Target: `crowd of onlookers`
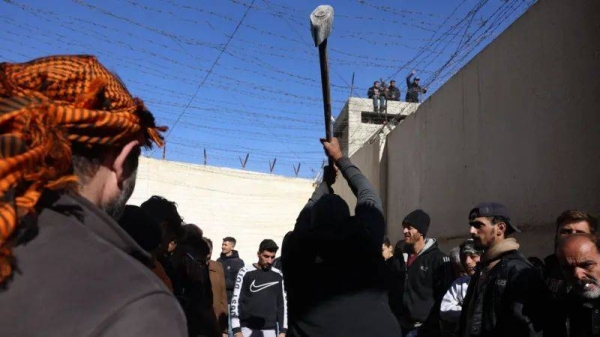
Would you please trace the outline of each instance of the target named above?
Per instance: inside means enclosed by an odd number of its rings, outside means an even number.
[[[0,285],[0,336],[22,337],[39,336],[176,336],[205,337],[232,335],[236,337],[331,336],[389,337],[408,336],[600,336],[600,243],[597,238],[597,218],[582,211],[565,211],[556,218],[555,251],[543,260],[524,256],[513,234],[520,231],[504,204],[483,201],[465,213],[465,237],[471,237],[446,255],[428,234],[432,223],[428,213],[420,209],[409,212],[400,223],[385,223],[381,198],[362,172],[343,154],[338,139],[320,140],[332,165],[325,166],[322,179],[279,246],[268,238],[259,243],[255,263],[243,263],[236,252],[234,237],[223,238],[219,261],[211,261],[213,244],[198,226],[183,221],[175,202],[155,195],[138,206],[126,205],[134,189],[141,149],[163,144],[164,127],[157,126],[153,116],[140,99],[132,97],[120,79],[100,64],[94,56],[49,56],[24,63],[0,63]],[[345,180],[357,199],[354,213],[332,187],[339,177]],[[394,245],[384,236],[390,226],[402,226],[404,239]]]
[[[383,79],[380,81],[375,81],[372,87],[369,88],[367,94],[368,98],[372,99],[373,105],[374,113],[382,113],[387,112],[387,101],[401,101],[401,93],[400,88],[396,86],[396,81],[392,79],[388,86]],[[406,92],[405,101],[411,103],[420,103],[420,94],[427,92],[427,88],[420,85],[420,77],[411,78],[417,73],[414,69],[406,78],[406,83],[407,87]]]

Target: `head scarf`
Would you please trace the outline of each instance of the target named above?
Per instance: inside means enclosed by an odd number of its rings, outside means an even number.
[[[107,70],[94,56],[81,55],[77,56],[49,56],[22,63],[0,63],[0,285],[10,277],[15,266],[12,253],[13,237],[18,224],[26,218],[35,216],[35,206],[44,190],[75,189],[77,180],[72,171],[71,143],[77,143],[90,146],[95,145],[118,147],[144,136],[144,146],[151,146],[152,142],[162,147],[163,141],[161,134],[166,128],[156,126],[152,115],[139,98],[133,98],[118,78]]]

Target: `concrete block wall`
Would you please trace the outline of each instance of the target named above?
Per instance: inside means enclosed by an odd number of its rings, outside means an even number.
[[[213,256],[214,260],[220,255],[222,238],[230,235],[237,239],[237,249],[246,263],[256,262],[259,243],[266,238],[274,239],[280,246],[285,234],[293,228],[298,214],[314,190],[312,180],[285,177],[254,172],[141,158],[135,190],[128,204],[139,205],[153,195],[160,195],[177,203],[179,212],[183,217],[185,222],[198,225],[204,232],[205,236],[212,239],[214,244]]]
[[[382,131],[383,126],[379,124],[362,123],[362,112],[373,112],[373,107],[372,100],[367,98],[350,97],[338,117],[334,125],[334,132],[340,135],[340,140],[343,148],[346,155],[352,156],[358,150],[371,138],[377,133]],[[406,116],[414,112],[418,108],[419,104],[396,101],[389,101],[387,104],[387,113],[390,119],[399,115]],[[395,127],[392,125],[387,125],[384,129],[390,130]]]

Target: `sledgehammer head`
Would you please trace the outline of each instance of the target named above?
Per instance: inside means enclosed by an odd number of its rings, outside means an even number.
[[[311,33],[316,46],[319,46],[322,42],[326,40],[330,34],[332,27],[334,12],[333,7],[326,5],[320,5],[311,13],[310,17]]]

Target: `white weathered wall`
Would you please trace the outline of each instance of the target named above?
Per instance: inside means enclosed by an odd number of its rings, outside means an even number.
[[[135,191],[129,203],[139,205],[153,195],[160,195],[177,203],[179,211],[186,223],[193,223],[202,228],[206,237],[212,238],[214,245],[213,258],[217,258],[220,253],[220,248],[223,237],[234,236],[238,242],[236,248],[246,263],[255,262],[259,243],[266,238],[274,239],[280,246],[283,237],[287,231],[292,230],[298,214],[314,190],[311,180],[285,177],[246,171],[141,158]]]

